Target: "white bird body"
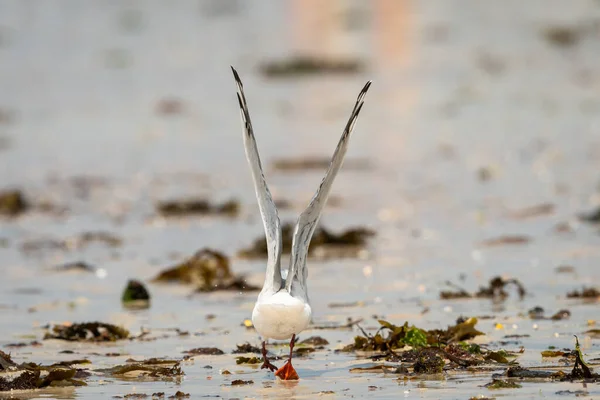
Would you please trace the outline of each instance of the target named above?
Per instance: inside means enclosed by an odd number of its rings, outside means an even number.
[[[263,353],[264,363],[262,368],[275,369],[268,361],[265,343],[267,339],[282,340],[292,338],[289,347],[293,347],[295,336],[307,328],[311,321],[311,308],[309,304],[307,285],[307,270],[306,261],[310,242],[336,175],[342,165],[352,131],[364,102],[364,98],[371,84],[371,80],[366,84],[360,93],[335,151],[329,167],[317,191],[306,209],[299,217],[293,233],[292,245],[289,269],[283,278],[281,269],[282,235],[279,217],[265,179],[252,126],[242,83],[236,71],[232,68],[237,87],[237,95],[240,107],[246,156],[249,163],[266,236],[268,258],[264,285],[253,310],[252,319],[254,327],[263,338]],[[284,379],[297,379],[297,375],[291,366],[291,352],[289,365],[282,367],[276,374]]]
[[[293,296],[284,289],[274,294],[260,294],[254,308],[252,315],[252,321],[254,326],[257,331],[264,339],[287,340],[291,338],[293,334],[298,334],[307,328],[311,321],[312,311],[310,306],[307,301]]]

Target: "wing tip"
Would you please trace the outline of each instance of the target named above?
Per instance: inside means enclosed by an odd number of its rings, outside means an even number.
[[[233,66],[230,66],[231,69],[234,76],[234,78],[239,85],[242,86],[241,78],[236,70]]]

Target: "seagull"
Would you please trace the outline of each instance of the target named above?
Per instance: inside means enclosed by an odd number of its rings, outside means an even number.
[[[349,140],[364,102],[364,98],[372,82],[368,81],[360,92],[327,171],[315,195],[296,223],[293,236],[290,262],[286,277],[282,277],[281,265],[282,245],[282,234],[278,213],[267,185],[261,163],[241,80],[236,70],[231,66],[237,87],[237,96],[240,107],[245,151],[251,171],[257,199],[265,231],[268,253],[265,281],[252,313],[252,324],[263,339],[262,346],[263,363],[261,369],[268,369],[282,380],[296,380],[300,378],[292,365],[293,348],[297,335],[308,327],[312,314],[307,289],[307,255],[310,241],[330,192],[334,180],[343,162],[347,149]],[[289,358],[284,365],[279,369],[267,359],[266,341],[270,339],[277,340],[290,340],[290,351]]]

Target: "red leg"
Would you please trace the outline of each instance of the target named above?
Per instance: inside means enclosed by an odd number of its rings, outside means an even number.
[[[295,334],[291,337],[290,346],[290,356],[287,362],[279,369],[275,373],[276,376],[283,380],[298,380],[299,377],[292,364],[292,360],[293,350],[295,339]]]
[[[263,363],[261,367],[261,369],[265,369],[266,368],[270,370],[272,372],[277,370],[276,366],[269,362],[267,355],[266,345],[266,341],[262,341],[262,349]]]

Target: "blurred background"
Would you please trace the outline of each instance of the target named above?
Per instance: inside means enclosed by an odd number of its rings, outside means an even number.
[[[120,293],[128,278],[149,279],[164,267],[205,247],[215,248],[232,257],[263,233],[243,148],[238,107],[230,65],[235,66],[243,80],[265,173],[276,200],[291,205],[280,212],[283,221],[293,221],[312,197],[325,168],[278,169],[280,160],[328,159],[333,152],[360,89],[368,79],[374,80],[350,144],[346,163],[333,188],[334,200],[325,211],[322,223],[337,231],[353,226],[366,226],[378,234],[361,257],[314,264],[308,278],[317,318],[331,320],[385,312],[400,320],[419,317],[423,326],[448,325],[460,312],[472,312],[474,304],[439,302],[439,290],[447,278],[473,288],[495,275],[517,276],[534,295],[527,302],[504,306],[477,304],[478,313],[497,312],[513,315],[538,303],[548,304],[572,289],[599,279],[597,228],[579,221],[577,215],[600,204],[600,0],[469,1],[465,0],[277,1],[206,0],[202,1],[0,1],[0,6],[0,190],[20,190],[28,207],[14,214],[9,211],[0,223],[0,332],[10,337],[51,321],[105,319],[129,325],[178,326],[193,330],[203,326],[207,307],[225,307],[230,318],[222,324],[233,331],[250,314],[255,295],[210,294],[188,298],[186,290],[150,287],[159,300],[148,312],[133,315],[120,310]],[[204,217],[165,219],[156,209],[160,201],[198,196],[218,203],[234,197],[242,207],[238,218]],[[64,246],[65,241],[87,231],[109,232],[123,241],[117,246]],[[98,267],[102,273],[64,277],[47,269],[59,264],[83,260]],[[260,286],[265,262],[235,259],[232,267]],[[373,308],[329,310],[327,302],[356,300],[357,295]],[[555,275],[552,268],[565,264],[576,266],[577,275]],[[588,319],[591,307],[572,312],[579,322]],[[50,303],[48,312],[23,312]],[[424,316],[419,316],[424,304],[432,310]],[[240,341],[209,336],[205,340]],[[345,283],[331,288],[332,278]]]

